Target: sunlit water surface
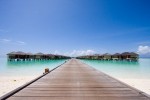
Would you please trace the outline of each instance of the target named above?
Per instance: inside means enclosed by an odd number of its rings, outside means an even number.
[[[148,58],[140,58],[138,62],[134,62],[122,61],[108,61],[92,60],[81,60],[85,63],[105,73],[117,78],[133,79],[150,79],[150,59]]]
[[[54,68],[63,63],[64,63],[65,60],[51,60],[35,61],[11,61],[11,62],[6,60],[8,59],[5,57],[2,58],[1,56],[0,61],[0,75],[1,77],[6,76],[28,76],[35,75],[39,75],[43,73],[45,68],[53,69]]]

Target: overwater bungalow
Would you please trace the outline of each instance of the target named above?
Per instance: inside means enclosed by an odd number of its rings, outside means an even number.
[[[85,59],[91,59],[91,56],[89,55],[87,55],[82,57]]]
[[[92,55],[91,58],[91,59],[96,60],[99,58],[99,54],[94,54],[96,55]]]
[[[21,60],[25,60],[26,54],[24,52],[20,51],[16,52],[11,52],[7,54],[8,59],[9,61],[14,60],[20,61]]]
[[[137,61],[139,57],[139,55],[133,52],[125,52],[121,54],[120,53],[116,53],[112,55],[108,53],[102,54],[104,55],[97,54],[93,55],[89,55],[76,57],[76,58],[81,59],[86,59],[99,60],[124,60],[133,61]]]
[[[112,55],[112,60],[121,60],[121,54],[120,53],[116,53]]]
[[[86,59],[94,59],[93,55],[88,55],[87,54]]]
[[[98,60],[103,60],[103,55],[98,54],[100,55],[98,55]]]
[[[55,59],[55,55],[51,54],[46,54],[46,59],[48,60]]]
[[[80,56],[75,58],[81,59],[85,59],[87,57],[85,56]]]
[[[130,55],[131,60],[133,60],[137,61],[139,59],[139,55],[137,53],[131,52]]]
[[[75,57],[78,59],[85,59],[85,56],[77,56],[79,57]]]
[[[75,57],[78,59],[91,59],[91,56],[90,55],[87,55],[83,56]]]
[[[21,51],[17,51],[19,52],[11,52],[7,54],[8,60],[9,61],[23,61],[30,60],[28,61],[33,60],[43,60],[58,59],[68,59],[71,57],[61,55],[47,54],[42,53],[40,52],[35,54],[29,53],[25,53]]]
[[[45,54],[44,54],[40,52],[35,54],[34,55],[34,59],[36,60],[40,60],[45,59]]]
[[[88,59],[98,60],[102,60],[103,58],[103,56],[99,54],[93,54],[95,55],[91,55],[87,56],[90,58]]]
[[[33,54],[29,52],[30,53],[25,53],[26,57],[25,56],[26,60],[33,60],[34,59],[34,55]]]
[[[71,58],[66,56],[61,55],[55,55],[55,59],[64,59]]]
[[[111,60],[112,59],[111,54],[107,53],[106,53],[102,55],[104,61],[105,60]]]
[[[61,55],[61,59],[66,59],[71,58],[66,56]]]
[[[61,57],[59,55],[55,55],[54,58],[55,59],[59,59]]]
[[[124,60],[133,61],[137,61],[139,57],[139,55],[133,52],[125,52],[121,54],[122,59]]]
[[[10,60],[8,61],[15,60],[16,54],[16,52],[11,52],[7,54],[7,59]]]

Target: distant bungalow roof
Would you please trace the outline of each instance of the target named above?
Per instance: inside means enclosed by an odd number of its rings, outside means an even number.
[[[103,56],[106,55],[112,55],[108,53],[104,53],[106,54],[103,54]]]
[[[17,51],[19,52],[11,52],[6,55],[25,55],[25,53],[21,51]]]
[[[12,55],[17,53],[13,51],[13,52],[8,53],[7,55]]]
[[[11,55],[15,56],[16,55],[32,55],[45,56],[51,56],[64,57],[69,57],[67,56],[55,54],[45,54],[40,52],[38,53],[33,54],[29,52],[27,53],[21,51],[13,52],[15,51],[11,52],[7,54],[8,56]]]
[[[131,52],[130,55],[137,55],[138,57],[138,54],[134,52]]]
[[[124,52],[120,55],[130,55],[130,53],[128,52]]]
[[[95,54],[92,56],[102,56],[99,54]]]
[[[33,55],[33,54],[29,52],[30,53],[24,53],[27,55]]]
[[[125,52],[120,55],[134,55],[138,56],[138,54],[133,52]]]
[[[121,54],[119,53],[116,53],[112,55],[116,56],[119,56]]]
[[[46,54],[46,56],[55,56],[52,54]]]
[[[36,55],[46,55],[40,52],[35,54]]]

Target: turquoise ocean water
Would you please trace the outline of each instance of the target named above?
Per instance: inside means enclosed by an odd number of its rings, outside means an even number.
[[[42,75],[42,72],[43,74],[45,68],[53,69],[54,68],[63,63],[64,63],[65,60],[49,60],[45,61],[47,60],[43,61],[26,61],[22,62],[24,61],[13,62],[7,61],[7,58],[5,57],[0,57],[0,75],[1,77],[5,76],[3,77],[8,76],[27,76],[38,75]]]
[[[108,61],[92,60],[81,60],[85,63],[103,72],[116,78],[127,79],[150,79],[150,58],[140,58],[138,62],[134,62],[122,61]]]
[[[109,61],[91,60],[81,60],[85,63],[101,71],[114,77],[118,78],[139,79],[150,79],[150,59],[146,58],[140,58],[138,62],[134,62],[120,61]],[[58,66],[59,65],[63,63],[64,63],[65,60],[58,60],[40,61],[34,61],[16,62],[9,62],[8,63],[7,58],[2,58],[1,56],[0,61],[0,76],[26,76],[39,75],[43,73],[45,68],[47,68],[51,69]]]

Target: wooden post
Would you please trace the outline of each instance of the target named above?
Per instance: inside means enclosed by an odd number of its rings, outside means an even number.
[[[49,73],[49,68],[45,68],[45,73]]]

